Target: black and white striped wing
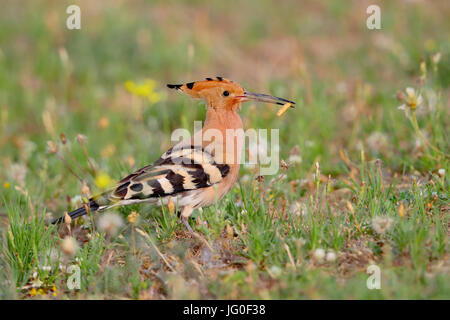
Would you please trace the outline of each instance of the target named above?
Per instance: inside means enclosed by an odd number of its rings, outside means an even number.
[[[153,165],[142,168],[121,180],[118,187],[112,193],[111,198],[115,200],[141,200],[175,195],[181,192],[203,188],[213,185],[221,181],[229,173],[230,167],[225,164],[219,164],[215,162],[213,156],[202,148],[190,146],[192,147],[180,149],[171,149],[161,156]]]

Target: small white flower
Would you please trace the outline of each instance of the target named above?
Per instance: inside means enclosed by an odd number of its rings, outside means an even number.
[[[444,177],[446,173],[446,170],[442,168],[438,170],[438,175],[442,177]]]
[[[375,232],[379,234],[383,234],[390,229],[391,226],[393,221],[392,218],[385,216],[384,217],[380,216],[375,216],[372,220],[372,227]]]
[[[321,248],[318,248],[314,251],[313,256],[314,260],[318,261],[319,262],[320,262],[324,259],[326,254],[325,255],[325,250]]]
[[[413,110],[422,105],[423,101],[422,95],[416,93],[415,89],[410,87],[409,87],[407,88],[406,89],[406,95],[407,93],[406,100],[405,100],[408,106]]]
[[[122,227],[123,223],[123,219],[122,218],[119,214],[115,213],[107,213],[99,217],[97,224],[100,231],[103,231],[109,235],[115,235],[120,227]]]
[[[333,250],[329,250],[326,255],[326,261],[331,262],[332,262],[336,260],[336,254]]]
[[[43,271],[50,272],[51,270],[51,266],[42,266],[41,268]]]
[[[405,103],[398,107],[399,110],[403,110],[404,111],[406,116],[409,116],[409,110],[414,111],[418,108],[422,106],[423,100],[422,95],[417,93],[414,88],[409,87],[405,89],[406,95],[406,96],[401,93],[400,92],[401,101]]]
[[[278,266],[272,266],[271,268],[270,266],[269,272],[270,270],[270,274],[271,274],[275,277],[279,277],[282,273],[281,267],[280,269]]]
[[[31,286],[35,288],[39,288],[41,287],[43,283],[39,278],[38,276],[33,276],[33,280],[31,282]]]

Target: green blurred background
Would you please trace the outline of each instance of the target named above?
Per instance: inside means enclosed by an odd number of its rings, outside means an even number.
[[[181,126],[192,129],[192,121],[204,117],[204,109],[184,97],[166,92],[165,83],[194,81],[209,76],[222,75],[240,83],[249,90],[271,93],[296,100],[299,107],[285,117],[276,118],[272,106],[246,105],[242,111],[246,127],[281,128],[282,152],[285,156],[293,145],[299,145],[308,166],[319,156],[327,170],[334,170],[339,159],[338,150],[343,148],[351,152],[364,144],[371,132],[378,131],[390,136],[384,155],[394,168],[401,168],[404,162],[393,153],[409,148],[402,141],[411,142],[408,131],[396,128],[404,116],[396,110],[395,93],[407,86],[414,86],[421,57],[428,60],[433,53],[440,52],[442,56],[436,82],[446,89],[450,83],[449,38],[449,6],[447,1],[380,1],[382,30],[366,29],[366,9],[371,1],[184,1],[33,1],[27,2],[7,1],[2,4],[0,24],[0,105],[2,109],[0,150],[4,165],[20,156],[20,148],[24,140],[31,140],[41,151],[45,146],[45,141],[64,132],[68,138],[80,133],[90,136],[89,150],[96,159],[102,148],[112,142],[117,150],[113,162],[131,153],[143,164],[158,155],[170,142],[168,133]],[[165,99],[154,105],[145,104],[139,116],[130,113],[131,98],[122,85],[127,80],[137,81],[152,78]],[[75,3],[81,7],[81,30],[67,30],[66,25],[66,7]],[[109,119],[109,128],[98,132],[97,122],[106,114]],[[46,130],[42,120],[46,110],[54,130]],[[134,124],[129,121],[134,116],[138,119]],[[137,147],[148,152],[137,152]]]

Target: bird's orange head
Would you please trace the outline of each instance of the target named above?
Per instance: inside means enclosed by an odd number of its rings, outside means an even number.
[[[176,89],[185,93],[194,98],[198,98],[206,100],[207,106],[215,109],[236,110],[240,108],[242,102],[252,100],[283,105],[286,103],[296,104],[293,102],[285,99],[263,94],[254,93],[246,91],[242,86],[230,80],[220,77],[213,78],[206,78],[206,80],[194,82],[190,82],[185,84],[167,84],[168,88]]]

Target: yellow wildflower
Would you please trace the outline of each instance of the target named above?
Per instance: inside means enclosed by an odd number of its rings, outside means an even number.
[[[133,94],[134,95],[148,99],[151,104],[156,103],[160,101],[162,97],[163,96],[159,93],[155,91],[156,82],[154,80],[150,79],[146,79],[143,83],[137,84],[134,82],[129,80],[124,83],[126,90]]]
[[[11,184],[9,182],[5,182],[4,184],[4,188],[8,189],[9,187],[10,189]]]
[[[34,288],[32,288],[29,293],[31,296],[35,296],[37,294],[37,290]]]
[[[135,225],[137,222],[140,216],[137,212],[133,211],[127,216],[127,218],[128,222],[133,225]]]
[[[112,182],[112,180],[109,175],[103,172],[101,172],[96,176],[95,181],[95,183],[98,188],[103,189],[107,188],[107,187],[111,186]]]

